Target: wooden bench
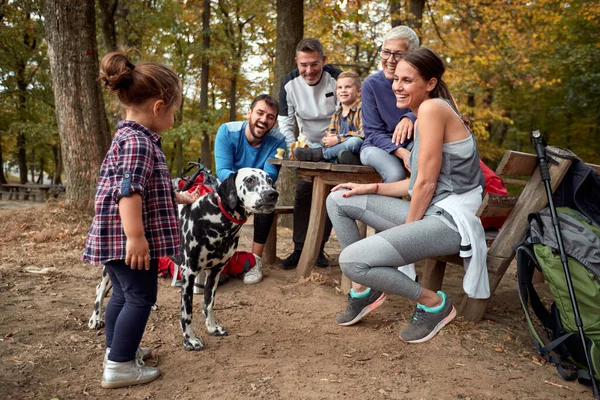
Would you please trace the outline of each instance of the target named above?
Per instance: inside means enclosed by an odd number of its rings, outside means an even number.
[[[0,200],[5,198],[2,196],[7,195],[7,200],[29,200],[36,201],[37,198],[41,201],[45,201],[51,197],[56,198],[67,189],[63,185],[43,184],[18,184],[8,183],[6,184],[0,184]]]
[[[277,234],[278,218],[280,215],[291,214],[293,213],[293,206],[277,206],[275,210],[275,217],[271,226],[268,237],[263,253],[263,261],[267,264],[273,264],[277,261],[276,252]]]
[[[487,266],[489,275],[490,289],[492,296],[513,259],[515,254],[511,247],[523,239],[527,223],[527,217],[530,213],[537,212],[547,205],[547,199],[544,183],[541,179],[536,155],[514,151],[507,151],[495,172],[502,177],[505,183],[520,185],[524,182],[524,188],[519,196],[501,196],[487,194],[478,211],[478,216],[507,216],[506,221],[497,234],[486,238],[488,242]],[[447,263],[458,264],[462,269],[463,261],[458,255],[452,255],[426,260],[425,268],[421,282],[423,286],[435,291],[441,288]],[[481,320],[489,300],[470,299],[465,294],[457,311],[467,320],[476,321]],[[563,179],[571,164],[570,160],[557,157],[553,157],[559,165],[550,164],[551,187],[554,192]],[[553,147],[547,148],[558,154],[569,154],[564,150]],[[600,173],[600,166],[588,164],[593,168]]]

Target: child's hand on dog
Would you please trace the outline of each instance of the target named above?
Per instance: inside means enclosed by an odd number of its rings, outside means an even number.
[[[190,192],[176,192],[176,197],[179,204],[191,204],[197,200],[200,197],[199,188],[196,188],[194,191]]]

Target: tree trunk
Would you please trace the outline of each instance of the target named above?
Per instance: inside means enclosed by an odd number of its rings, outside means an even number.
[[[273,83],[272,94],[277,100],[279,93],[282,79],[287,73],[296,68],[295,61],[294,62],[296,46],[303,37],[304,18],[303,11],[304,0],[277,0],[277,27],[276,56],[274,68],[274,78]]]
[[[422,25],[423,12],[425,4],[425,0],[410,0],[409,9],[409,14],[407,20],[407,25],[416,30],[420,29]]]
[[[236,121],[237,99],[237,90],[238,72],[236,72],[234,67],[233,75],[231,82],[229,97],[230,112],[229,113],[229,121]]]
[[[0,184],[4,184],[8,183],[4,172],[4,168],[3,151],[2,147],[1,138],[0,139]]]
[[[391,26],[392,28],[403,24],[402,15],[402,7],[401,0],[389,0],[389,7],[391,19]]]
[[[100,165],[110,142],[110,134],[98,78],[99,67],[95,26],[95,15],[94,0],[46,0],[44,10],[45,25],[55,102],[57,123],[60,136],[67,189],[66,195],[68,203],[75,207],[92,211],[96,184]]]
[[[53,145],[52,150],[54,161],[54,171],[52,179],[52,184],[58,185],[62,183],[61,175],[62,173],[62,155],[60,145]]]
[[[17,72],[18,102],[17,109],[19,113],[25,112],[27,105],[27,88],[28,84],[25,79],[25,70],[26,66],[24,61],[18,61],[19,66]],[[27,140],[24,133],[20,132],[17,137],[17,155],[19,170],[19,178],[21,184],[27,183],[27,161],[26,148]],[[28,38],[27,35],[24,39],[25,44],[27,45]]]
[[[107,53],[116,50],[117,46],[116,30],[115,25],[115,14],[119,0],[98,0],[100,9],[100,13],[102,32],[105,50]]]
[[[30,167],[31,181],[33,183],[35,183],[35,146],[31,151],[31,163]]]
[[[210,0],[204,0],[202,18],[203,26],[202,30],[203,40],[202,51],[201,76],[200,112],[201,121],[205,121],[208,116],[208,94],[209,72],[209,60],[208,53],[210,46]],[[212,156],[210,136],[206,128],[203,127],[201,143],[201,151],[202,163],[208,168],[212,170]]]
[[[303,37],[304,20],[303,7],[304,3],[303,0],[277,0],[277,27],[276,56],[274,70],[274,78],[272,94],[278,100],[283,77],[292,70],[296,68],[294,59],[296,55],[296,46]],[[278,178],[277,187],[280,194],[281,204],[286,205],[293,205],[294,201],[296,181],[296,177],[294,172],[287,168],[282,168]],[[281,217],[280,226],[292,227],[292,219],[290,215]]]
[[[19,181],[22,185],[27,183],[27,171],[26,148],[25,150],[26,143],[26,139],[24,133],[19,133],[17,137],[18,158],[19,174]]]
[[[40,170],[37,181],[38,184],[43,184],[44,182],[44,174],[45,162],[44,164],[45,159],[44,157],[40,157]]]

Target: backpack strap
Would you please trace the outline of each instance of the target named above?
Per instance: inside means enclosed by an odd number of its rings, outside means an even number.
[[[586,373],[589,378],[589,374],[586,370],[575,369],[575,371],[570,373],[566,370],[563,364],[564,360],[558,357],[552,356],[551,353],[555,348],[562,344],[565,340],[576,334],[573,332],[568,332],[559,337],[540,349],[540,353],[545,360],[555,365],[556,365],[558,373],[566,380],[569,381],[576,379],[585,379]],[[574,365],[570,364],[567,366],[571,369],[576,368]]]
[[[529,321],[529,313],[527,305],[530,304],[535,314],[545,327],[549,329],[551,315],[540,299],[532,283],[533,276],[535,269],[541,270],[534,253],[530,247],[526,245],[521,245],[516,249],[517,273],[518,287],[522,305],[527,318]],[[533,327],[532,323],[531,328]]]

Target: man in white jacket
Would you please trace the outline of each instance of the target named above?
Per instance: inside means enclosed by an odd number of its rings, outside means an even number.
[[[319,143],[324,135],[337,105],[336,93],[336,78],[342,71],[330,64],[325,64],[326,60],[321,43],[317,39],[306,38],[301,40],[297,46],[295,62],[298,68],[287,74],[282,80],[280,92],[280,108],[278,120],[280,132],[285,136],[289,154],[292,143],[297,140],[294,133],[294,121],[298,124],[300,134],[305,135],[307,144]],[[304,243],[308,226],[312,196],[312,182],[298,181],[296,188],[293,235],[294,247],[294,252],[279,264],[282,269],[292,269],[297,266]],[[326,267],[330,264],[323,254],[323,248],[329,237],[332,228],[331,221],[327,218],[322,245],[316,264],[319,267]]]

